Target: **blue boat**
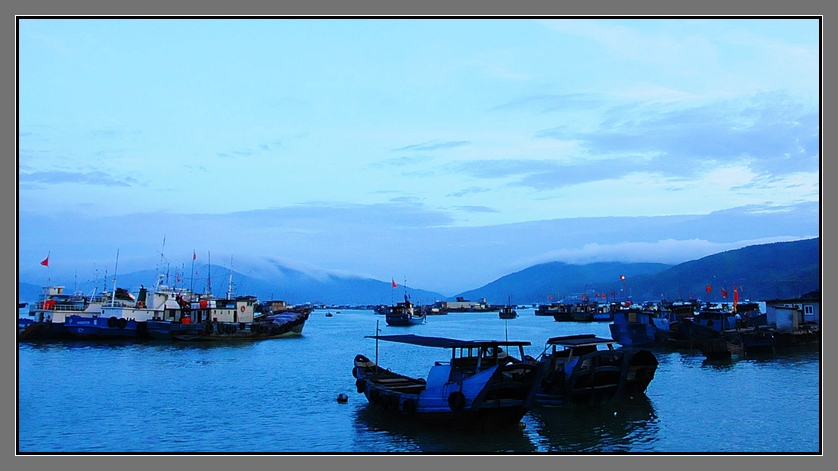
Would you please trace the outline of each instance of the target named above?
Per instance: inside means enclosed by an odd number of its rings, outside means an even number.
[[[130,339],[147,338],[146,327],[145,321],[138,321],[134,319],[130,319],[113,317],[88,317],[76,315],[66,317],[64,327],[67,333],[73,338],[86,339]]]
[[[357,355],[354,360],[353,375],[356,379],[357,393],[363,393],[372,406],[389,414],[407,420],[456,427],[489,427],[517,425],[532,405],[540,372],[539,365],[524,360],[523,347],[531,343],[526,341],[472,341],[412,335],[390,335],[386,336],[366,336],[376,340],[376,353],[378,340],[420,346],[450,349],[449,361],[437,361],[431,368],[427,379],[410,377],[383,368],[363,355]],[[510,356],[502,348],[517,348],[519,357]]]
[[[641,306],[627,303],[623,303],[613,310],[613,322],[609,326],[612,337],[623,346],[636,347],[666,346],[675,341],[688,339],[688,329],[681,323],[682,319],[693,318],[698,303],[681,301],[669,303],[663,300],[660,304],[648,303]]]
[[[20,341],[47,340],[56,340],[68,338],[69,334],[65,327],[66,318],[73,315],[90,318],[98,316],[100,312],[100,307],[110,299],[110,293],[98,293],[94,290],[89,296],[78,292],[66,294],[63,286],[52,285],[44,287],[37,302],[31,303],[19,303],[18,331],[17,338]],[[116,294],[120,297],[128,293],[120,289]],[[24,311],[28,305],[28,312]]]

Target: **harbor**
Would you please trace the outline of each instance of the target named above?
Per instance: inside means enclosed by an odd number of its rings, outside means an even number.
[[[174,342],[155,339],[141,340],[20,342],[19,347],[19,453],[347,453],[351,454],[408,453],[454,454],[537,453],[817,453],[820,448],[820,346],[804,347],[729,360],[707,360],[699,349],[673,350],[651,347],[659,366],[644,395],[602,406],[546,407],[535,404],[514,428],[449,432],[403,421],[373,407],[356,389],[355,379],[349,371],[357,353],[375,360],[375,342],[365,336],[402,334],[471,339],[526,339],[525,353],[536,358],[550,338],[585,333],[610,338],[609,323],[558,322],[521,308],[516,319],[499,319],[497,313],[454,313],[429,318],[425,324],[411,327],[389,326],[371,310],[342,310],[327,318],[325,309],[314,309],[301,336],[252,342]],[[440,354],[434,350],[394,344],[378,351],[378,362],[410,376],[423,377]],[[201,414],[185,413],[193,396],[201,403]],[[143,415],[142,427],[135,422],[138,413]],[[347,402],[337,401],[345,393]]]

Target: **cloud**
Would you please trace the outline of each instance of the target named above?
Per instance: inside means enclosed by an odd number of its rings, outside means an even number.
[[[51,171],[42,172],[20,173],[19,178],[20,183],[39,184],[37,183],[50,184],[57,184],[70,183],[94,185],[109,186],[129,187],[137,185],[138,181],[131,177],[127,177],[119,179],[101,171],[89,172]]]
[[[647,160],[647,167],[668,176],[690,178],[712,167],[733,162],[743,163],[756,173],[762,175],[781,175],[799,172],[818,171],[819,135],[818,111],[793,100],[783,93],[761,93],[749,98],[683,109],[640,104],[611,108],[598,129],[588,132],[575,132],[566,125],[539,131],[536,136],[575,141],[591,156],[618,156],[645,155]]]
[[[615,179],[633,173],[651,168],[648,164],[642,163],[642,158],[630,159],[613,159],[573,162],[553,160],[480,160],[456,163],[455,171],[478,178],[495,179],[505,179],[519,177],[514,181],[507,183],[511,186],[524,186],[539,190],[555,189],[600,180]],[[475,187],[450,195],[459,196],[467,193],[477,191],[470,189]]]
[[[460,197],[464,196],[468,194],[478,193],[482,193],[491,191],[490,189],[481,187],[477,187],[473,186],[459,191],[447,194],[446,196],[451,197]]]
[[[404,151],[408,150],[415,151],[429,151],[454,148],[471,144],[471,141],[441,141],[435,140],[417,144],[409,145],[401,148],[393,149],[394,152],[399,151]]]
[[[385,166],[398,166],[396,167],[404,166],[422,164],[431,161],[433,157],[425,156],[406,156],[402,157],[394,158],[372,163],[369,167],[377,168],[381,168]]]
[[[489,207],[483,206],[455,206],[454,208],[462,211],[469,212],[473,212],[478,213],[476,212],[491,213],[499,213],[499,211],[495,209]]]

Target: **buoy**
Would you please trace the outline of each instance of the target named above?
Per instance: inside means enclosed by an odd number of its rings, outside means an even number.
[[[337,398],[337,401],[340,403],[345,403],[348,401],[348,397],[346,394],[342,393],[340,393]]]

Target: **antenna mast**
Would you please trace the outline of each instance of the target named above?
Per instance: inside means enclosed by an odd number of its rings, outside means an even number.
[[[117,251],[115,267],[113,282],[113,288],[111,300],[111,306],[112,308],[115,304],[116,282],[116,277],[118,265],[119,248]]]

